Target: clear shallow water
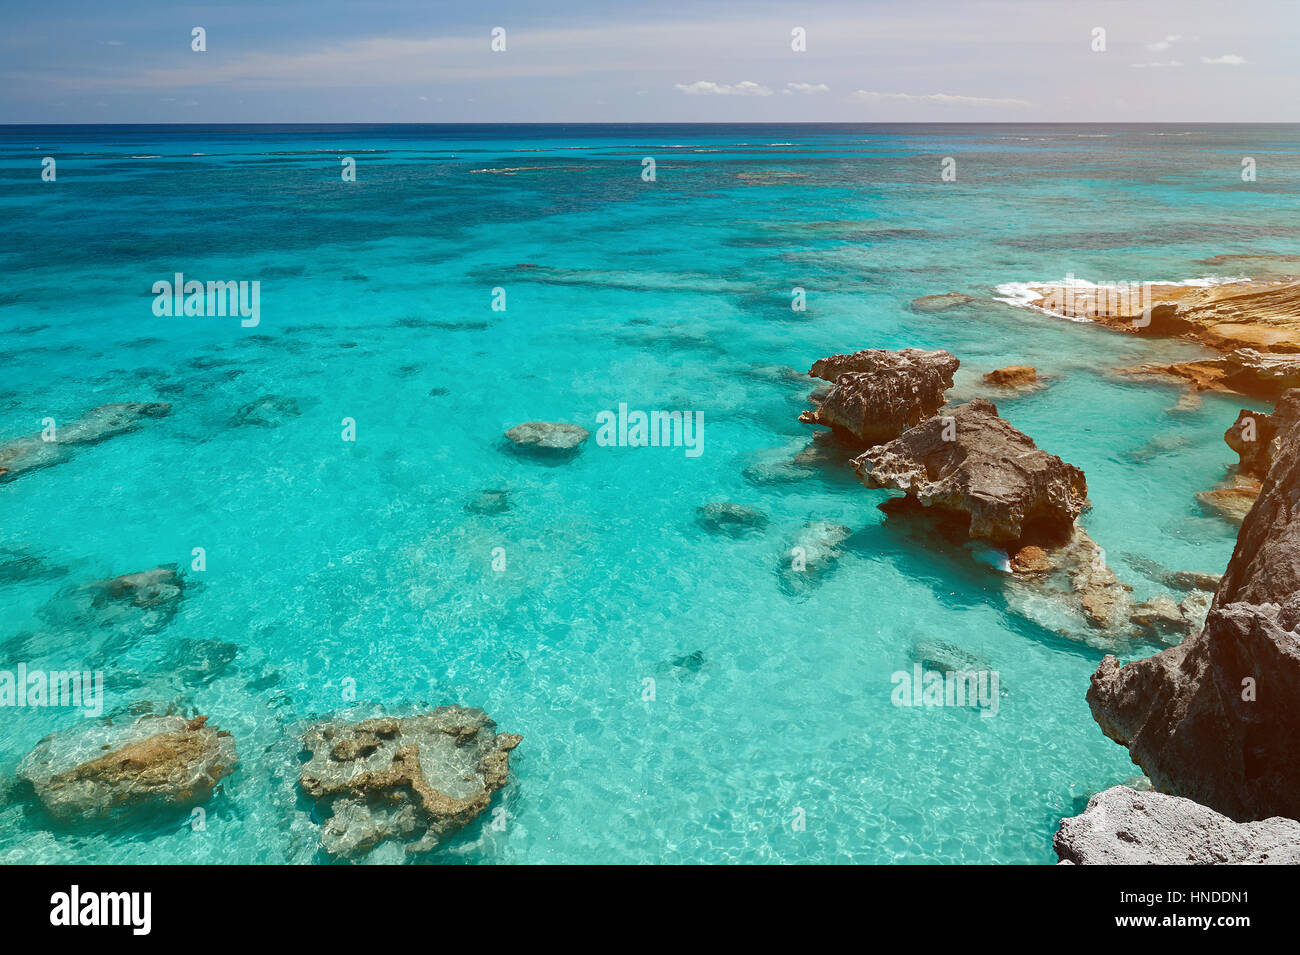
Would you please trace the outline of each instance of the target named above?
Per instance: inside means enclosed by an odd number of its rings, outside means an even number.
[[[316,824],[294,790],[301,721],[341,710],[348,679],[363,703],[388,708],[456,702],[481,707],[525,741],[513,756],[506,831],[473,825],[433,862],[1052,862],[1051,832],[1088,795],[1137,772],[1091,721],[1083,695],[1101,652],[1013,612],[993,571],[876,507],[885,497],[830,469],[782,484],[747,481],[747,466],[794,455],[812,431],[795,420],[809,386],[771,371],[862,347],[945,347],[963,359],[956,396],[980,394],[980,372],[1024,362],[1053,377],[1049,389],[997,403],[1007,419],[1087,473],[1093,506],[1083,522],[1139,598],[1162,592],[1130,555],[1176,569],[1222,571],[1234,533],[1195,502],[1235,458],[1221,439],[1240,402],[1210,396],[1198,410],[1173,412],[1177,390],[1109,376],[1110,368],[1199,351],[1186,343],[1140,341],[990,300],[996,285],[1013,281],[1178,279],[1239,273],[1210,255],[1300,253],[1298,127],[406,127],[0,128],[0,265],[1,441],[111,401],[170,401],[172,415],[0,487],[1,666],[102,666],[111,712],[142,701],[206,714],[236,736],[242,763],[195,833],[184,814],[105,831],[55,827],[10,784],[0,812],[0,859],[11,862],[316,862]],[[552,468],[503,453],[501,432],[524,420],[565,420],[596,430],[596,413],[618,407],[704,411],[705,453],[587,446],[573,462]],[[170,562],[187,566],[194,546],[208,551],[175,617],[162,628],[112,627],[69,610],[68,591],[85,582]],[[891,673],[911,668],[916,642],[948,641],[999,670],[999,713],[893,707]],[[154,317],[150,287],[178,270],[193,278],[261,280],[261,320]],[[837,568],[802,596],[783,591],[778,576],[791,538],[807,520],[839,521],[855,531]],[[45,735],[80,719],[67,710],[0,709],[0,779]],[[695,507],[717,499],[761,507],[772,524],[747,540],[713,536],[694,523]],[[239,407],[269,393],[297,399],[301,412],[274,429],[231,425]],[[906,307],[913,297],[956,290],[986,298],[971,309],[919,315]],[[494,487],[510,490],[508,513],[471,515],[465,502]],[[1258,158],[1260,182],[1240,183],[1240,156]],[[357,182],[339,181],[341,155],[358,158]],[[58,182],[39,181],[43,155],[58,157]],[[941,157],[957,157],[958,182],[939,181]],[[789,311],[791,287],[807,288],[808,311]],[[641,182],[641,157],[657,158],[658,182]],[[339,440],[343,416],[357,420],[356,443]],[[507,289],[507,311],[489,309],[494,286]],[[672,664],[699,650],[698,670]]]

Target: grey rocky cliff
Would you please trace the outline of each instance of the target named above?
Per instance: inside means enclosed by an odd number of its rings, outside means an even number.
[[[1191,798],[1237,820],[1252,820],[1275,816],[1300,817],[1300,423],[1294,423],[1273,440],[1274,459],[1259,497],[1247,516],[1203,629],[1172,649],[1122,667],[1113,656],[1106,656],[1093,676],[1087,698],[1095,719],[1107,736],[1124,745],[1158,790]]]
[[[1154,792],[1138,792],[1126,786],[1117,786],[1092,796],[1083,814],[1063,819],[1052,843],[1062,864],[1170,864],[1300,864],[1300,821],[1278,817],[1241,824],[1191,800]]]

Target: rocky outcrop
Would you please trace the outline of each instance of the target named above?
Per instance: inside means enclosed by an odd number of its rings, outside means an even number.
[[[711,532],[737,537],[760,531],[768,525],[768,516],[763,512],[755,508],[724,501],[712,502],[697,508],[697,522],[703,527]]]
[[[1246,281],[1207,286],[1151,283],[1143,287],[1069,286],[1053,282],[1031,287],[1025,303],[1041,310],[1076,320],[1086,320],[1134,334],[1176,336],[1196,341],[1224,354],[1218,358],[1167,365],[1148,365],[1125,371],[1175,377],[1188,383],[1195,390],[1217,390],[1275,399],[1289,388],[1300,387],[1300,282],[1292,278],[1285,281]]]
[[[1274,461],[1259,497],[1242,526],[1235,550],[1201,631],[1172,649],[1122,667],[1113,656],[1106,656],[1093,676],[1087,697],[1095,719],[1107,736],[1128,747],[1133,759],[1161,791],[1191,798],[1235,819],[1260,819],[1275,815],[1300,817],[1300,506],[1300,424],[1294,424],[1274,439]]]
[[[1275,816],[1258,822],[1238,823],[1191,800],[1154,792],[1138,792],[1125,786],[1117,786],[1092,796],[1083,814],[1063,819],[1052,843],[1063,864],[1145,865],[1300,864],[1300,822]]]
[[[817,361],[809,372],[811,376],[833,382],[833,386],[816,407],[799,415],[801,422],[829,427],[861,446],[877,445],[898,437],[906,430],[935,414],[944,405],[944,392],[953,385],[953,375],[961,363],[948,352],[908,348],[900,351],[866,350],[846,355],[834,355]]]
[[[1119,369],[1121,373],[1141,377],[1172,378],[1185,382],[1194,392],[1209,391],[1251,396],[1268,400],[1277,400],[1288,390],[1300,387],[1300,354],[1265,352],[1251,348],[1239,348],[1221,357],[1170,364],[1146,364],[1132,368]]]
[[[55,421],[53,427],[37,435],[16,439],[0,446],[0,482],[13,480],[29,471],[62,463],[71,458],[77,448],[94,444],[137,429],[146,420],[167,415],[171,409],[171,404],[130,402],[102,405],[65,424]]]
[[[1279,433],[1287,430],[1300,420],[1300,390],[1293,389],[1285,393],[1278,401],[1275,410],[1272,414],[1244,409],[1240,411],[1236,420],[1224,433],[1224,440],[1240,457],[1238,469],[1241,473],[1262,479],[1266,477],[1274,457],[1274,441]]]
[[[1087,488],[1083,471],[1038,448],[1032,440],[998,415],[996,405],[985,399],[976,399],[939,417],[932,417],[889,443],[870,449],[851,463],[867,487],[900,489],[926,507],[937,508],[969,522],[968,536],[1006,545],[1057,543],[1071,538],[1075,519],[1087,504]]]
[[[1275,456],[1274,445],[1279,434],[1288,430],[1300,419],[1300,388],[1287,391],[1279,400],[1273,414],[1242,409],[1237,418],[1224,434],[1225,441],[1239,456],[1238,473],[1232,482],[1197,494],[1197,499],[1207,508],[1230,522],[1240,526],[1261,490],[1261,480],[1266,476]]]
[[[104,720],[44,738],[19,766],[17,774],[31,784],[46,811],[63,820],[115,818],[138,810],[188,807],[207,800],[221,779],[233,772],[238,759],[231,734],[208,726],[206,716],[187,718],[149,714],[124,727]]]
[[[522,740],[518,735],[497,733],[495,723],[481,710],[450,706],[403,718],[383,717],[353,722],[332,719],[312,726],[304,736],[304,748],[311,758],[303,765],[299,781],[302,789],[328,817],[322,827],[322,845],[328,853],[345,858],[358,858],[386,840],[399,840],[410,854],[434,849],[449,835],[467,824],[487,808],[493,794],[507,783],[509,754]]]
[[[1039,386],[1041,383],[1034,366],[1016,365],[997,369],[984,375],[983,380],[987,385],[1008,389],[1019,389]]]
[[[956,292],[946,293],[919,297],[911,301],[910,306],[913,310],[920,312],[938,312],[966,305],[975,300],[971,296]]]
[[[562,458],[575,454],[591,433],[579,426],[562,423],[535,421],[514,426],[504,434],[517,452],[542,457]]]

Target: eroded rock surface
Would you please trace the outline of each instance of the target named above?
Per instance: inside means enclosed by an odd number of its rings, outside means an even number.
[[[830,427],[863,446],[877,445],[896,438],[906,430],[936,413],[944,405],[944,392],[953,385],[953,375],[961,363],[948,352],[910,348],[897,351],[870,349],[846,355],[834,355],[817,361],[809,372],[812,376],[833,382],[833,386],[816,407],[799,415],[802,422]]]
[[[1063,819],[1052,843],[1062,863],[1119,865],[1300,864],[1300,822],[1278,816],[1257,822],[1239,823],[1191,800],[1155,792],[1139,792],[1126,786],[1117,786],[1092,796],[1083,814]]]
[[[932,417],[886,444],[870,449],[851,463],[867,487],[899,489],[926,507],[934,507],[969,520],[969,536],[1007,545],[1067,541],[1073,532],[1074,521],[1087,503],[1087,488],[1083,471],[1036,447],[1034,441],[999,416],[995,405],[985,399],[976,399],[941,416]]]
[[[172,407],[168,403],[129,402],[108,404],[93,409],[71,422],[54,424],[54,440],[46,441],[42,434],[16,439],[0,446],[0,482],[12,480],[29,471],[61,463],[69,459],[78,447],[91,445],[137,429],[147,420],[167,415]]]
[[[1293,424],[1274,440],[1274,461],[1259,497],[1239,532],[1237,545],[1202,629],[1175,648],[1122,667],[1108,654],[1093,676],[1087,697],[1095,719],[1107,736],[1128,747],[1133,759],[1161,791],[1188,797],[1236,819],[1260,819],[1275,815],[1300,817],[1300,424]]]
[[[407,717],[382,717],[353,722],[330,720],[313,725],[304,736],[304,748],[311,758],[303,765],[299,782],[303,791],[328,815],[322,830],[322,843],[327,852],[345,858],[358,858],[388,839],[403,842],[408,853],[430,851],[489,807],[492,794],[507,784],[509,753],[522,741],[519,735],[497,733],[495,723],[481,710],[450,706]]]
[[[21,763],[17,773],[31,784],[45,809],[60,819],[103,819],[140,810],[191,806],[207,800],[220,780],[234,771],[238,759],[232,735],[207,725],[207,716],[191,718],[148,714],[127,725],[99,721],[46,737]]]

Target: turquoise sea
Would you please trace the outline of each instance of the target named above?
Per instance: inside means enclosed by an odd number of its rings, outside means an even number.
[[[796,420],[812,383],[781,371],[858,348],[945,347],[963,360],[953,398],[982,394],[981,373],[1008,364],[1035,364],[1050,387],[997,403],[1004,417],[1086,473],[1093,505],[1082,521],[1139,599],[1162,593],[1148,560],[1171,570],[1223,571],[1235,531],[1196,503],[1236,459],[1221,437],[1242,401],[1218,396],[1177,411],[1178,389],[1112,375],[1114,367],[1202,353],[1190,343],[1142,340],[995,301],[998,285],[1076,277],[1096,282],[1256,275],[1257,263],[1214,257],[1300,254],[1300,126],[378,126],[0,127],[0,357],[0,443],[114,401],[169,401],[171,414],[0,486],[0,668],[103,669],[109,714],[158,707],[203,714],[235,736],[241,761],[194,832],[188,812],[104,828],[54,824],[13,779],[17,763],[45,735],[85,719],[71,709],[0,708],[0,861],[13,862],[323,863],[310,807],[295,791],[303,722],[359,706],[395,711],[448,702],[481,707],[524,741],[512,755],[504,831],[477,822],[428,861],[442,863],[1052,863],[1051,834],[1090,795],[1138,772],[1093,723],[1083,696],[1102,652],[1053,609],[1009,602],[999,573],[975,555],[877,507],[888,495],[861,487],[847,467],[788,465],[814,431]],[[596,431],[597,413],[619,407],[703,412],[704,453],[597,445],[554,467],[506,452],[502,432],[525,420],[565,421]],[[950,644],[1000,673],[999,712],[893,706],[891,678],[934,642]],[[185,570],[186,594],[171,619],[101,615],[73,599],[84,583],[172,562]],[[245,328],[236,317],[156,317],[151,286],[179,272],[192,279],[260,281],[260,324]],[[782,587],[791,539],[808,520],[851,527],[840,562],[813,587]],[[737,540],[701,528],[695,508],[722,499],[762,509],[771,523]],[[979,297],[970,308],[920,314],[910,300],[955,290]],[[505,489],[509,510],[474,514],[466,502]],[[266,395],[279,399],[260,427],[238,413]],[[1241,182],[1243,156],[1257,160],[1258,181]],[[943,157],[956,159],[957,181],[940,179]],[[43,157],[56,159],[57,180],[41,181]],[[206,571],[190,570],[193,548],[206,549]],[[356,159],[356,182],[342,180],[343,156]],[[790,309],[792,288],[806,290],[806,311]]]

